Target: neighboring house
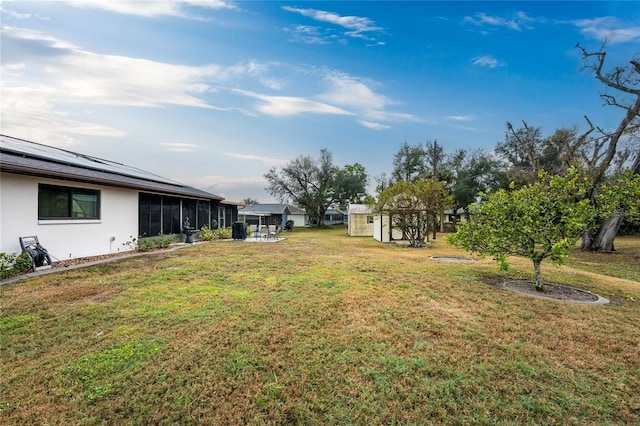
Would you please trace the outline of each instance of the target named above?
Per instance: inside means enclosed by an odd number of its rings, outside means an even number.
[[[114,162],[7,136],[0,134],[0,252],[21,252],[19,237],[36,235],[41,243],[56,260],[107,254],[132,249],[127,243],[140,236],[181,234],[185,220],[189,218],[190,225],[194,228],[228,226],[237,219],[237,203],[227,202],[221,197],[139,169]]]
[[[464,209],[460,208],[456,210],[455,219],[455,223],[459,223],[464,222],[467,220],[468,215],[465,211]],[[454,218],[453,211],[454,210],[450,209],[444,212],[444,223],[454,223]]]
[[[377,215],[373,213],[371,208],[363,204],[350,204],[348,208],[348,236],[367,236],[372,237],[374,234],[374,217]]]
[[[326,210],[324,218],[324,224],[327,225],[345,224],[347,221],[348,213],[344,211],[339,210],[332,208]]]
[[[289,205],[289,213],[287,216],[287,220],[291,220],[294,222],[294,226],[299,226],[299,227],[308,225],[308,221],[306,213],[304,209],[299,208],[295,206]]]
[[[248,225],[279,225],[283,227],[288,220],[294,220],[294,226],[303,226],[307,224],[305,211],[298,208],[287,204],[252,204],[238,210],[238,214],[239,220],[244,222]]]

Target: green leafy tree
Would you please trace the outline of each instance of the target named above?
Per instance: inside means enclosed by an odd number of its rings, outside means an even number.
[[[450,158],[449,167],[452,175],[448,184],[452,197],[451,209],[456,212],[460,209],[466,212],[471,204],[475,202],[480,193],[494,191],[501,188],[506,188],[509,184],[501,162],[490,155],[482,151],[469,152],[465,150],[459,150]],[[454,230],[456,224],[454,219]]]
[[[318,162],[309,156],[298,156],[279,171],[274,167],[264,176],[270,185],[266,189],[272,195],[282,201],[288,200],[305,209],[311,222],[323,227],[326,210],[333,205],[342,205],[353,199],[358,199],[364,195],[366,184],[366,173],[364,167],[357,163],[342,169],[333,165],[332,154],[326,149],[322,149]]]
[[[472,206],[470,221],[461,224],[457,232],[449,237],[449,242],[468,251],[492,256],[504,270],[509,270],[508,257],[514,255],[526,257],[532,261],[535,275],[535,288],[543,292],[544,286],[541,274],[541,262],[549,257],[555,264],[561,264],[569,254],[570,249],[586,230],[590,229],[594,224],[596,213],[595,207],[583,196],[589,185],[589,181],[575,169],[570,169],[565,176],[550,176],[541,172],[539,180],[515,190],[509,191],[502,189],[487,195],[483,201]]]
[[[245,198],[241,201],[246,205],[252,205],[259,204],[259,201],[256,199],[255,199],[248,197],[249,198]]]
[[[422,178],[426,176],[426,153],[424,148],[420,145],[412,146],[405,142],[394,156],[393,165],[393,170],[391,176],[391,181],[395,183],[402,181],[413,181]]]
[[[445,206],[450,202],[448,194],[443,182],[432,179],[427,180],[407,181],[401,181],[383,191],[379,195],[374,208],[375,211],[389,215],[393,227],[400,229],[404,237],[408,240],[411,247],[422,247],[428,239],[429,231],[438,225],[433,218],[444,211]]]
[[[349,203],[363,203],[366,196],[366,187],[368,178],[365,167],[358,163],[351,165],[347,165],[343,168],[337,171],[335,182],[334,196],[338,204],[341,209],[346,209]]]

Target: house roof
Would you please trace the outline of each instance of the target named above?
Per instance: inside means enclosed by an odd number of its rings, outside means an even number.
[[[243,208],[238,209],[238,213],[241,215],[264,215],[277,214],[298,215],[302,215],[306,214],[305,210],[292,205],[286,204],[270,203],[272,204],[267,203],[265,204],[256,204],[248,205]]]
[[[220,201],[224,198],[139,169],[119,163],[45,145],[0,134],[0,165],[3,172],[51,178],[141,190],[181,196]]]
[[[238,214],[241,215],[276,214],[289,214],[291,211],[287,204],[252,204],[238,210]]]

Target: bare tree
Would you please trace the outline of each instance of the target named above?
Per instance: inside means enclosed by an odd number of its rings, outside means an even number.
[[[605,106],[620,108],[625,114],[612,132],[605,132],[600,129],[601,137],[597,139],[592,158],[591,170],[592,186],[588,196],[594,204],[596,189],[605,176],[611,164],[624,155],[624,149],[620,148],[621,140],[633,133],[637,134],[640,124],[640,60],[636,58],[630,60],[626,66],[617,66],[609,71],[605,71],[606,52],[603,48],[595,52],[590,52],[578,43],[576,47],[582,52],[584,69],[594,74],[595,78],[605,85],[605,91],[600,94]],[[585,250],[609,252],[614,251],[614,240],[624,216],[624,211],[603,221],[597,231],[584,233],[581,249]],[[628,156],[635,155],[635,160],[631,168],[632,173],[636,174],[640,173],[640,148],[633,152],[626,152]]]

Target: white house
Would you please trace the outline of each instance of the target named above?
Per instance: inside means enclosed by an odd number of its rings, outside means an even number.
[[[139,236],[174,235],[180,239],[185,220],[189,218],[190,225],[195,228],[229,226],[237,219],[237,203],[225,202],[222,197],[122,164],[3,135],[0,135],[0,252],[17,253],[21,251],[19,237],[37,236],[41,244],[55,260],[108,254],[131,249],[126,243]]]

